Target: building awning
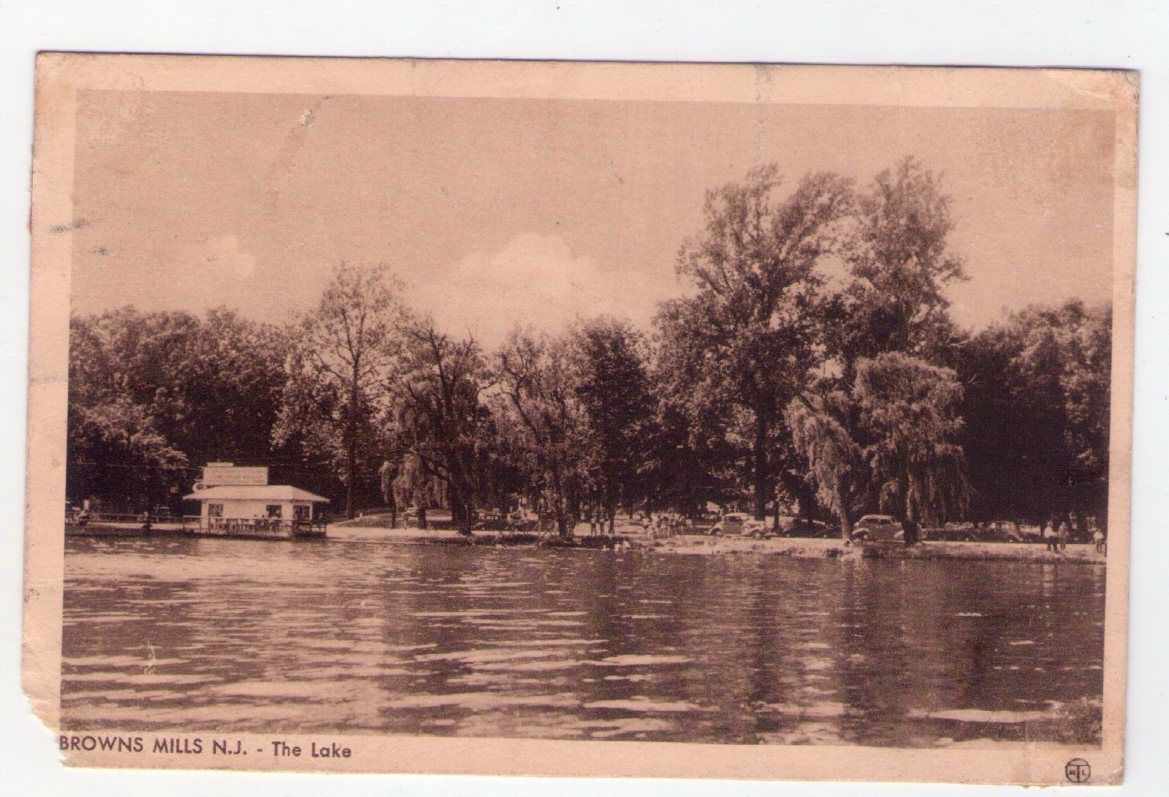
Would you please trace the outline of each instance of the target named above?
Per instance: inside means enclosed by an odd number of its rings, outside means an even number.
[[[184,500],[244,500],[267,501],[301,501],[329,503],[329,499],[289,485],[221,485],[197,491],[184,496]]]

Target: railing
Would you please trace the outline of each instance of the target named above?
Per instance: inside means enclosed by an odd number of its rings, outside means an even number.
[[[148,515],[144,513],[119,513],[73,511],[66,512],[65,519],[66,523],[81,526],[89,524],[116,526],[144,526],[148,523],[152,526],[166,526],[184,525],[188,518],[172,515]],[[197,515],[194,521],[198,521]]]
[[[324,524],[305,520],[266,518],[209,518],[206,525],[200,529],[203,533],[224,535],[243,534],[262,536],[294,536],[304,534],[318,534],[324,532]]]

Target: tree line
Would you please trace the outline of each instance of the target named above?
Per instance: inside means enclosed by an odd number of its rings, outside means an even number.
[[[864,184],[829,173],[810,173],[787,189],[775,164],[753,169],[742,180],[706,192],[702,227],[680,244],[676,270],[687,286],[682,296],[661,303],[650,333],[608,315],[578,320],[556,335],[517,325],[503,344],[487,351],[473,336],[455,336],[404,303],[400,284],[385,265],[340,264],[315,309],[286,326],[256,322],[219,308],[200,318],[185,312],[141,313],[130,307],[71,319],[67,486],[70,499],[97,497],[137,506],[176,505],[202,463],[214,460],[270,465],[274,478],[321,492],[352,513],[363,507],[448,507],[458,528],[468,530],[481,509],[508,510],[520,500],[566,536],[585,513],[612,521],[620,508],[698,514],[710,504],[748,508],[759,520],[792,504],[806,520],[830,514],[846,537],[864,512],[884,511],[902,521],[911,540],[920,526],[961,519],[1046,523],[1106,521],[1107,497],[1111,311],[1077,302],[1028,308],[974,334],[950,318],[946,287],[967,277],[948,240],[954,222],[940,176],[908,158]]]

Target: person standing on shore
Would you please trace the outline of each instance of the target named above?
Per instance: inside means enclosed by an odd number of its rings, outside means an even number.
[[[1105,537],[1102,530],[1100,528],[1096,528],[1093,534],[1093,539],[1095,551],[1102,554],[1105,552]]]
[[[1058,550],[1058,536],[1056,528],[1056,524],[1052,524],[1044,529],[1043,534],[1046,550],[1054,552]]]

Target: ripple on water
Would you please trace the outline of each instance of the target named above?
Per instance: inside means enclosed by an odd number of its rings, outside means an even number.
[[[620,654],[606,657],[602,659],[587,662],[594,665],[603,666],[654,666],[686,664],[694,661],[690,657],[677,655],[643,654]]]
[[[588,702],[583,704],[584,708],[597,709],[627,711],[639,713],[683,713],[696,712],[703,713],[717,711],[715,707],[706,707],[686,701],[672,701],[656,700],[646,697],[638,696],[631,698]]]
[[[849,713],[849,707],[839,702],[826,701],[810,704],[774,703],[763,703],[755,706],[757,711],[796,717],[806,717],[823,718],[840,717]]]
[[[991,710],[966,708],[934,711],[910,710],[909,716],[915,718],[953,721],[962,723],[1001,724],[1017,724],[1058,718],[1061,714],[1055,710]]]
[[[571,693],[524,695],[512,695],[486,691],[442,694],[415,694],[389,701],[385,707],[391,709],[426,709],[442,707],[451,707],[479,711],[509,707],[571,707],[578,706],[580,701]]]
[[[415,657],[413,661],[422,662],[445,661],[452,660],[470,664],[504,661],[518,659],[543,658],[554,654],[550,651],[519,649],[507,647],[492,648],[472,649],[420,655]]]
[[[602,720],[580,721],[573,724],[572,728],[595,738],[610,738],[627,735],[634,735],[665,732],[677,728],[676,723],[670,720],[650,717],[640,718],[634,718],[630,717],[610,720]]]
[[[1045,583],[1035,568],[1016,563],[922,562],[909,566],[877,561],[842,568],[840,562],[700,559],[664,556],[615,557],[607,553],[406,546],[284,546],[267,543],[131,539],[98,545],[70,538],[67,547],[62,656],[62,718],[73,727],[241,731],[410,733],[721,742],[847,743],[933,746],[941,739],[1018,739],[1028,719],[1026,738],[1100,741],[1083,717],[1043,702],[1098,700],[1101,691],[1103,580],[1084,570]],[[1080,628],[1078,635],[1059,635],[1047,629]]]

